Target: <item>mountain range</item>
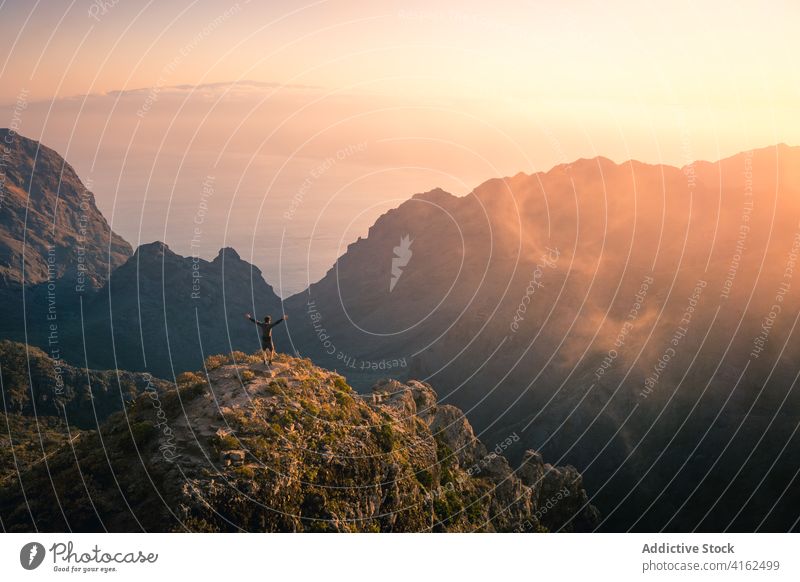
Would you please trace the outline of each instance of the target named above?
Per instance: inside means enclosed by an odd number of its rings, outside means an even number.
[[[351,244],[323,279],[282,302],[254,267],[226,248],[212,262],[177,255],[161,242],[141,246],[134,252],[110,229],[70,167],[54,151],[14,135],[5,160],[13,205],[2,204],[2,213],[3,337],[38,345],[78,366],[146,371],[172,381],[183,371],[199,369],[209,354],[256,350],[257,332],[241,313],[289,313],[290,324],[276,329],[277,346],[344,375],[356,389],[366,394],[381,377],[436,385],[439,402],[461,408],[483,442],[499,442],[510,432],[520,436],[504,453],[513,466],[525,462],[529,448],[579,468],[591,502],[602,510],[598,528],[612,530],[795,530],[800,489],[795,483],[800,461],[796,455],[799,398],[793,389],[798,369],[794,328],[800,308],[795,269],[800,243],[800,148],[781,145],[742,153],[716,162],[693,162],[681,168],[630,161],[619,164],[601,157],[559,165],[548,171],[489,180],[462,197],[437,189],[417,195],[379,218],[364,237]],[[76,237],[82,231],[73,209],[90,208],[93,248],[86,286],[76,291]],[[57,292],[57,353],[52,345],[50,282]],[[51,247],[61,248],[55,271],[48,277],[47,263]]]
[[[520,449],[531,447],[579,467],[609,529],[739,530],[795,528],[800,491],[794,481],[800,462],[795,454],[800,398],[793,388],[798,370],[798,341],[793,329],[800,311],[800,284],[794,271],[800,250],[800,149],[781,145],[740,154],[717,162],[694,162],[682,168],[631,161],[618,164],[602,157],[558,166],[549,171],[490,180],[462,198],[437,190],[416,196],[378,219],[367,236],[352,244],[322,280],[286,302],[292,320],[292,339],[322,365],[337,366],[357,386],[371,382],[375,373],[417,378],[435,384],[444,400],[462,407],[484,439],[513,429],[524,435]],[[393,257],[404,239],[410,240],[411,255],[392,289]]]
[[[53,357],[91,368],[116,368],[150,372],[160,377],[173,379],[179,372],[199,368],[206,355],[240,349],[253,349],[259,345],[256,328],[242,317],[245,312],[280,312],[280,300],[263,278],[259,269],[242,260],[232,248],[222,249],[214,261],[176,255],[161,241],[142,245],[134,252],[120,236],[113,232],[96,206],[93,194],[82,184],[71,167],[55,151],[7,130],[0,131],[0,143],[7,144],[4,156],[4,194],[0,212],[0,296],[2,300],[1,337],[40,346]]]

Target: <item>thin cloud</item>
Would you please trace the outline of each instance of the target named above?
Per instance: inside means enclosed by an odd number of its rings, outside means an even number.
[[[121,97],[146,95],[155,90],[161,93],[195,93],[211,91],[220,92],[227,90],[257,92],[265,89],[320,90],[322,86],[298,84],[284,84],[276,82],[268,82],[249,80],[229,81],[195,84],[185,84],[145,87],[130,89],[111,90],[103,93],[81,94],[60,98],[56,100],[77,100],[89,97],[101,98],[106,97]]]

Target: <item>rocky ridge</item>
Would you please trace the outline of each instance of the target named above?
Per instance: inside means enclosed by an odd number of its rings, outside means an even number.
[[[572,467],[551,467],[538,453],[528,450],[520,467],[514,470],[501,453],[515,435],[488,448],[478,439],[460,409],[439,403],[436,393],[427,383],[386,380],[375,385],[368,396],[355,393],[340,375],[314,366],[310,361],[281,355],[269,371],[257,356],[236,353],[208,358],[204,373],[181,374],[177,390],[140,396],[96,433],[81,440],[72,451],[54,455],[49,465],[53,486],[38,489],[51,492],[30,500],[30,513],[23,509],[17,483],[0,491],[0,514],[9,531],[31,529],[31,518],[40,531],[98,531],[295,531],[567,531],[592,529],[599,517],[588,501],[578,472]],[[47,477],[44,467],[36,467],[21,476],[26,487]],[[77,478],[78,467],[85,481]]]

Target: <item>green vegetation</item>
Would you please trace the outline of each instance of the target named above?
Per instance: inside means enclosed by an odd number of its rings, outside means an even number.
[[[146,420],[144,421],[136,422],[129,425],[133,442],[139,447],[143,446],[147,441],[155,435],[157,431],[153,422]],[[125,439],[121,439],[121,443],[124,447],[130,442]]]
[[[229,356],[222,354],[212,355],[207,357],[204,362],[205,367],[208,371],[212,371],[217,369],[229,363],[230,363]]]
[[[434,482],[433,474],[428,470],[424,469],[415,473],[415,475],[420,484],[426,489],[429,489],[433,486]]]
[[[69,442],[70,438],[78,439],[86,432],[73,427],[67,427],[60,419],[43,416],[38,418],[25,416],[17,414],[6,414],[0,413],[0,484],[4,483],[32,465],[41,462],[46,455],[51,455]]]
[[[339,376],[335,376],[333,380],[333,384],[335,388],[341,391],[346,392],[352,392],[353,390],[347,383],[343,377]]]
[[[232,472],[234,476],[240,479],[252,479],[255,477],[255,473],[254,469],[245,465],[233,467]]]
[[[205,384],[205,378],[198,373],[192,372],[183,372],[176,377],[176,382],[179,387],[192,386],[200,384],[201,385]]]
[[[51,530],[97,531],[106,526],[116,531],[239,531],[427,531],[511,530],[527,520],[533,532],[542,526],[533,515],[533,494],[505,465],[496,476],[469,474],[465,469],[487,453],[466,426],[467,435],[438,430],[436,437],[425,417],[409,416],[410,398],[436,402],[432,389],[420,385],[390,396],[377,403],[356,397],[341,376],[312,366],[308,361],[282,355],[270,378],[246,368],[247,353],[208,358],[209,379],[201,373],[180,374],[176,387],[160,391],[149,390],[135,399],[125,411],[112,415],[98,433],[85,433],[69,447],[64,447],[64,426],[50,425],[45,449],[51,453],[46,467],[37,463],[36,446],[13,448],[28,470],[23,473],[24,490],[37,492],[27,498],[13,480],[0,487],[0,516],[7,531],[31,531],[31,514],[40,528]],[[564,475],[541,488],[546,492],[563,486]],[[577,510],[585,500],[577,489],[570,501]],[[248,378],[253,373],[245,392],[239,378]],[[9,416],[8,423],[20,423],[18,416]],[[560,519],[555,509],[547,519]],[[466,451],[463,442],[474,443]]]
[[[210,439],[210,443],[217,452],[232,450],[240,448],[241,444],[235,436],[229,434],[222,436],[214,434]]]
[[[395,439],[394,430],[390,424],[382,424],[376,427],[372,427],[372,432],[376,439],[378,445],[383,452],[391,452],[394,447]]]
[[[55,362],[39,348],[15,342],[3,340],[0,344],[0,356],[3,398],[7,412],[28,416],[66,418],[71,425],[86,429],[93,429],[112,414],[122,409],[125,402],[129,403],[138,395],[148,390],[160,392],[169,388],[170,384],[146,374],[137,374],[118,370],[102,371],[77,369],[62,362]]]

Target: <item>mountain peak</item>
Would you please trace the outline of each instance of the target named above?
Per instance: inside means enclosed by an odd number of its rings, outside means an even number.
[[[50,151],[53,151],[42,145],[37,141],[19,134],[15,131],[6,127],[2,127],[0,130],[0,141],[6,146],[11,146],[32,151],[38,146],[39,146]]]
[[[214,261],[227,260],[242,261],[241,257],[237,251],[232,247],[224,247],[219,250],[217,257],[215,257]]]
[[[429,191],[415,194],[412,198],[412,200],[422,200],[432,202],[438,204],[444,203],[457,198],[458,197],[446,191],[439,187],[437,187]]]
[[[37,200],[46,195],[57,193],[62,200],[74,200],[80,202],[81,195],[85,194],[86,189],[81,182],[72,166],[56,151],[36,140],[24,136],[8,128],[0,128],[0,142],[4,147],[4,166],[9,166],[12,181],[27,192],[33,198]]]
[[[109,269],[121,265],[131,254],[131,246],[114,232],[96,206],[94,197],[81,181],[71,166],[55,151],[8,128],[1,128],[0,133],[2,148],[2,205],[3,219],[0,223],[0,281],[7,281],[17,284],[38,284],[52,278],[52,265],[48,266],[48,254],[54,248],[58,257],[55,273],[57,279],[66,278],[76,283],[75,289],[99,288],[105,280]]]
[[[134,256],[151,258],[154,257],[160,257],[174,254],[168,246],[167,244],[161,241],[153,241],[153,242],[142,244],[136,249]]]

